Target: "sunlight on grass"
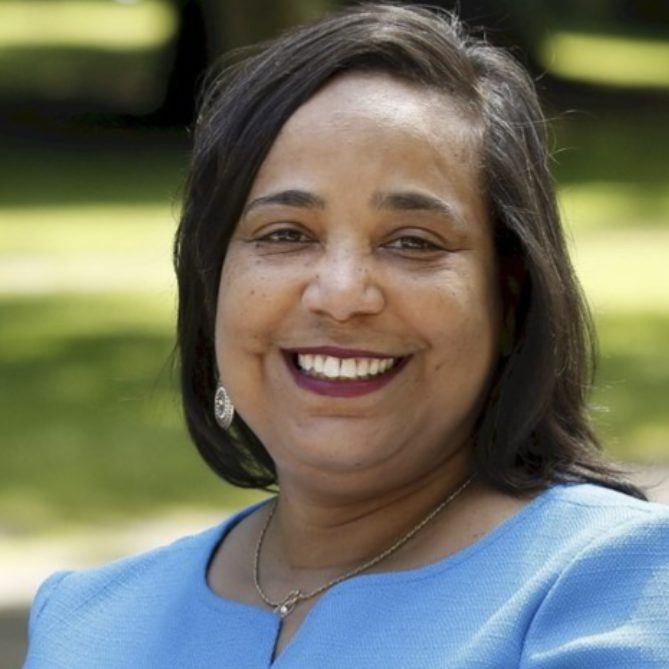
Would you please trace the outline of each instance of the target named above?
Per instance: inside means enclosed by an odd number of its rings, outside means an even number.
[[[9,99],[23,99],[57,101],[86,101],[90,109],[141,115],[151,113],[158,109],[164,97],[169,71],[171,44],[179,27],[175,4],[164,0],[139,0],[131,3],[108,0],[0,0],[0,88]]]
[[[657,227],[666,226],[669,222],[669,183],[658,184],[657,188],[619,181],[597,181],[584,183],[574,183],[560,189],[559,193],[561,207],[564,219],[569,226],[580,231],[588,231],[596,228],[609,230],[633,225],[637,221],[642,220],[645,227]]]
[[[136,517],[156,509],[186,506],[233,508],[248,500],[250,495],[222,483],[203,464],[185,432],[174,376],[169,364],[173,343],[174,304],[148,293],[131,292],[110,294],[71,294],[0,297],[3,327],[0,331],[0,362],[4,379],[0,387],[0,422],[3,426],[3,466],[0,470],[0,518],[26,531],[42,529],[50,525],[122,517]]]
[[[573,257],[578,274],[590,299],[598,309],[624,311],[632,318],[635,312],[656,310],[669,315],[669,229],[627,228],[599,234],[580,234],[574,244]]]
[[[176,32],[177,20],[174,8],[169,3],[158,0],[143,0],[133,3],[123,3],[110,1],[96,2],[81,0],[30,0],[4,0],[0,5],[0,49],[34,47],[85,47],[118,51],[130,49],[148,49],[165,44]]]
[[[539,51],[539,57],[542,64],[547,70],[565,78],[592,83],[634,87],[669,87],[669,42],[620,36],[557,31],[546,38]]]
[[[174,283],[171,259],[173,234],[176,228],[175,215],[168,204],[113,204],[15,208],[0,211],[0,294],[116,291],[120,290],[155,291],[159,298],[173,300]]]
[[[162,250],[168,248],[176,227],[177,208],[163,202],[147,203],[117,203],[56,205],[37,207],[0,208],[0,253],[36,253],[45,252],[58,255],[78,255],[86,251],[127,251],[150,250],[158,247]]]
[[[651,312],[601,311],[596,315],[602,353],[594,404],[608,407],[608,411],[595,413],[596,422],[603,435],[606,446],[617,456],[632,461],[667,461],[669,438],[669,421],[667,417],[667,386],[669,382],[669,358],[666,354],[666,345],[669,340],[669,303],[664,308]]]
[[[134,290],[138,292],[154,292],[157,299],[174,301],[174,283],[168,250],[150,253],[136,252],[126,254],[101,252],[87,254],[74,260],[45,254],[23,257],[0,258],[0,293],[16,295],[25,294],[84,293],[100,293],[124,290]]]

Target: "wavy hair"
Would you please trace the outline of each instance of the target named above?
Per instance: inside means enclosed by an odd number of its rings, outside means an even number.
[[[385,3],[373,3],[349,8],[293,30],[230,65],[211,80],[202,99],[195,131],[192,163],[174,254],[179,291],[177,351],[179,355],[183,407],[189,432],[203,458],[222,478],[238,486],[264,488],[276,483],[276,472],[269,454],[248,425],[238,415],[229,431],[221,431],[213,417],[213,400],[217,379],[214,343],[217,291],[227,246],[259,168],[286,120],[332,78],[344,72],[377,71],[442,92],[463,107],[481,129],[481,163],[502,272],[507,340],[473,436],[478,476],[499,489],[518,494],[538,490],[554,482],[590,481],[643,497],[603,456],[588,416],[587,396],[591,386],[595,348],[590,317],[567,252],[550,171],[545,122],[531,78],[509,54],[467,33],[455,15],[443,11]]]

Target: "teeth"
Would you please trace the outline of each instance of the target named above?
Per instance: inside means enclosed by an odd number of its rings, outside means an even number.
[[[325,361],[323,372],[324,375],[329,378],[336,378],[340,376],[340,360],[334,357],[326,356]]]
[[[340,365],[339,363],[340,375],[344,378],[351,379],[355,378],[357,374],[356,369],[356,359],[351,358],[341,360]]]
[[[334,380],[357,380],[366,379],[383,373],[392,368],[398,359],[394,358],[339,358],[332,356],[305,354],[297,354],[297,363],[300,369],[312,376]]]

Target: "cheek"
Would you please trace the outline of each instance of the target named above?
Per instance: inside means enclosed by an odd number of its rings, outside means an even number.
[[[216,320],[216,346],[219,359],[222,354],[243,353],[259,354],[267,350],[273,339],[279,324],[290,310],[289,283],[281,280],[261,262],[257,259],[241,253],[231,253],[224,263],[219,289]]]
[[[231,263],[226,260],[220,281],[217,305],[216,324],[216,348],[238,348],[242,342],[247,346],[255,347],[254,343],[262,333],[261,323],[270,303],[266,282],[262,277],[252,272],[242,271],[240,263]]]
[[[432,358],[435,372],[445,366],[452,370],[466,367],[473,376],[487,375],[496,360],[498,351],[500,312],[497,283],[493,272],[475,270],[456,273],[413,302],[413,312],[417,322],[423,319],[435,354]],[[414,298],[421,294],[415,291]]]

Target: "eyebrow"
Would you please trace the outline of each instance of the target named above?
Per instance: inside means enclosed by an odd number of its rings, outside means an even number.
[[[252,210],[261,206],[267,206],[276,204],[281,205],[300,208],[317,209],[321,209],[325,208],[325,201],[321,197],[309,192],[296,189],[290,189],[259,197],[249,202],[245,207],[241,216],[245,216]]]
[[[437,197],[416,191],[394,191],[392,192],[376,192],[371,199],[371,205],[379,209],[402,211],[422,211],[439,214],[446,217],[455,222],[461,222],[460,217],[449,203]],[[242,217],[246,216],[250,211],[260,206],[280,205],[299,208],[314,209],[325,209],[326,203],[323,198],[311,192],[297,189],[287,189],[256,198],[248,203],[243,210]]]
[[[437,214],[446,219],[457,228],[463,230],[467,227],[461,215],[450,203],[435,196],[417,191],[396,191],[391,192],[377,192],[372,198],[372,204],[380,209],[399,211],[413,211]]]
[[[372,197],[372,204],[378,208],[405,211],[424,211],[441,214],[455,219],[457,217],[452,206],[446,202],[434,196],[414,191],[403,191],[399,192],[377,193]]]

